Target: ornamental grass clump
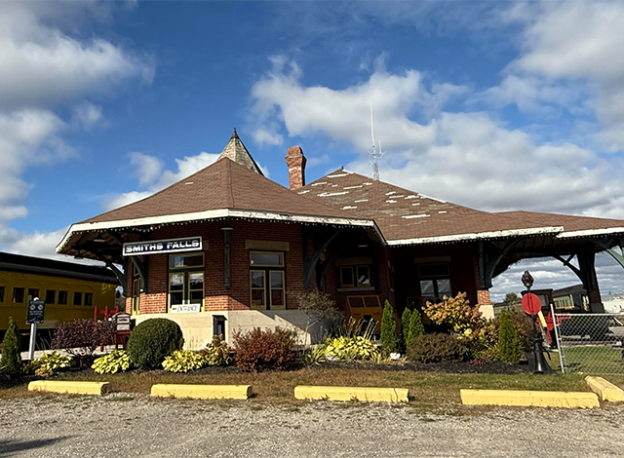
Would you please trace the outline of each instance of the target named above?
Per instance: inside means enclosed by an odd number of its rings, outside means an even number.
[[[247,332],[236,332],[233,337],[233,341],[235,352],[235,361],[238,368],[245,371],[281,370],[286,369],[291,367],[295,361],[295,354],[294,352],[296,333],[278,327],[273,330],[269,329],[263,330],[259,328],[254,328]]]
[[[178,373],[182,372],[185,373],[194,370],[200,369],[208,365],[208,358],[192,351],[188,351],[176,350],[171,356],[167,356],[162,364],[163,367],[166,371]]]
[[[516,329],[513,324],[509,314],[507,311],[502,311],[500,317],[500,323],[498,337],[497,353],[501,361],[510,364],[518,364],[523,354],[522,344],[521,343]]]
[[[91,367],[97,374],[114,374],[120,372],[124,372],[130,369],[131,365],[130,358],[127,352],[123,350],[116,350],[111,353],[100,357],[96,359]]]
[[[397,333],[394,309],[386,299],[384,306],[382,317],[380,338],[382,347],[382,351],[384,355],[388,355],[397,351]]]
[[[2,344],[0,364],[0,373],[11,376],[17,376],[22,374],[23,370],[23,365],[20,352],[20,347],[21,343],[20,334],[16,324],[11,316],[9,319],[8,327],[3,340]]]
[[[128,341],[127,351],[131,362],[136,366],[142,369],[147,370],[160,369],[166,357],[171,355],[177,350],[181,350],[183,343],[183,334],[178,324],[168,319],[162,318],[149,319],[137,325],[132,332]]]

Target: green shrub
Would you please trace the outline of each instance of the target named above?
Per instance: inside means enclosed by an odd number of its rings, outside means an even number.
[[[178,324],[168,319],[163,318],[147,319],[135,327],[130,336],[127,348],[131,363],[140,368],[146,370],[156,369],[161,368],[162,363],[166,357],[172,355],[174,351],[181,349],[183,344],[183,334]]]
[[[18,328],[12,317],[9,317],[8,327],[3,340],[2,345],[0,365],[0,373],[12,376],[19,376],[23,371],[23,365],[20,352],[21,340]]]
[[[416,337],[408,349],[407,354],[408,359],[414,361],[424,363],[463,361],[469,358],[469,353],[468,349],[463,342],[448,334],[435,333],[433,334],[427,334]]]
[[[402,343],[406,348],[407,342],[409,338],[409,328],[411,319],[412,311],[406,307],[403,312],[401,316],[401,337]]]
[[[235,350],[235,361],[238,368],[245,371],[260,371],[269,369],[280,370],[288,368],[294,363],[295,359],[294,349],[296,333],[278,327],[273,330],[269,329],[263,330],[259,328],[255,328],[245,333],[240,332],[236,332],[233,337],[233,341]]]
[[[413,341],[418,337],[425,334],[425,331],[420,312],[418,310],[414,310],[411,314],[410,319],[408,330],[407,334],[408,334],[406,342],[406,348],[409,348]]]
[[[369,340],[361,336],[350,337],[342,336],[332,339],[328,339],[325,344],[325,353],[326,357],[341,360],[346,360],[350,361],[371,359],[377,353],[375,345]]]
[[[38,359],[31,362],[28,369],[36,375],[44,376],[48,376],[65,369],[69,369],[73,362],[73,358],[67,356],[63,356],[54,351],[52,353],[43,355]]]
[[[500,323],[498,337],[498,354],[501,360],[509,364],[517,364],[519,363],[523,353],[522,345],[518,337],[518,333],[511,320],[510,315],[507,311],[503,311],[500,316]]]
[[[226,341],[219,335],[215,335],[210,345],[199,351],[200,356],[205,357],[208,365],[226,366],[232,363],[232,359],[230,356],[230,349]]]
[[[384,306],[381,325],[381,334],[380,338],[382,346],[382,351],[386,356],[397,351],[397,335],[396,322],[394,313],[394,309],[386,299]]]
[[[189,371],[200,369],[208,365],[208,359],[204,356],[202,356],[198,353],[191,351],[176,350],[171,356],[167,356],[162,364],[163,368],[168,371],[178,373],[183,372],[185,373]]]
[[[52,348],[63,350],[75,358],[81,368],[90,366],[94,358],[94,353],[98,346],[112,344],[115,330],[114,323],[107,321],[101,321],[95,322],[90,319],[77,319],[72,321],[60,323],[55,330],[54,337],[52,341]]]
[[[127,352],[122,350],[116,350],[111,353],[100,357],[96,359],[91,367],[97,374],[114,374],[118,372],[124,372],[128,370],[131,365],[129,356]]]

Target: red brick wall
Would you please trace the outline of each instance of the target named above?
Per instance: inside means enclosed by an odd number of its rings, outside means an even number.
[[[463,243],[451,245],[410,246],[393,248],[392,253],[395,269],[395,291],[399,310],[403,310],[407,302],[407,297],[417,297],[421,296],[417,266],[414,261],[415,258],[429,258],[450,256],[451,286],[454,294],[466,291],[468,300],[474,305],[480,303],[477,295],[478,285],[478,276],[476,250],[475,243]]]
[[[297,309],[296,300],[292,297],[293,293],[303,291],[303,261],[302,232],[301,225],[266,222],[252,222],[233,220],[229,225],[234,229],[230,232],[231,288],[225,288],[224,257],[224,237],[221,222],[197,223],[183,225],[167,226],[154,231],[149,235],[152,240],[202,235],[204,242],[204,265],[205,311],[249,310],[250,298],[250,257],[245,243],[246,239],[255,240],[289,242],[290,250],[285,252],[286,280],[286,304],[288,309]],[[168,255],[151,255],[146,257],[148,261],[148,294],[141,294],[140,313],[167,313],[168,272]],[[131,279],[129,278],[128,293],[131,298]],[[130,299],[126,301],[130,308]]]

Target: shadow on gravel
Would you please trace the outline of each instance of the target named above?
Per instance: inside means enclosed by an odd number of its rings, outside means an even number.
[[[56,438],[27,441],[11,440],[0,440],[0,457],[8,457],[23,451],[46,447],[52,445],[70,438],[70,436]]]

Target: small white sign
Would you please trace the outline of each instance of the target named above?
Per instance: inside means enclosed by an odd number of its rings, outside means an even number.
[[[200,312],[201,308],[201,304],[177,304],[171,306],[171,313],[196,313]]]

